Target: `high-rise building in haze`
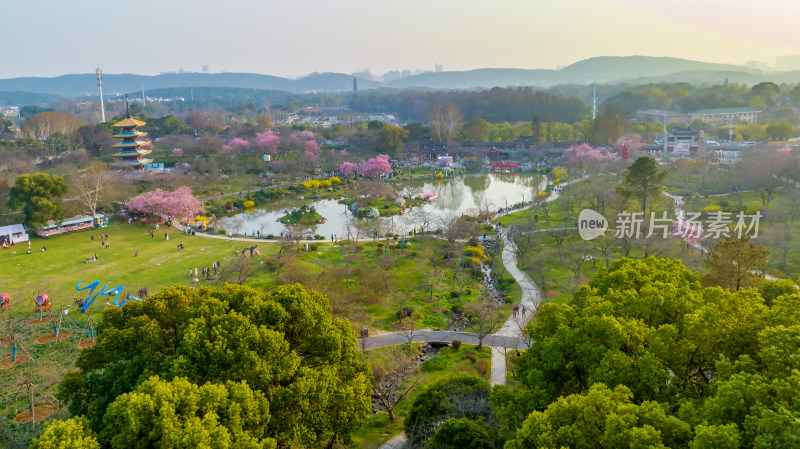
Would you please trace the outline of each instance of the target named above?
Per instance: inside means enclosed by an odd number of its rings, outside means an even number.
[[[441,64],[435,63],[435,72],[438,73],[442,72],[443,70],[443,65]]]
[[[781,56],[776,58],[776,69],[784,71],[800,70],[800,55],[788,55],[786,56]]]

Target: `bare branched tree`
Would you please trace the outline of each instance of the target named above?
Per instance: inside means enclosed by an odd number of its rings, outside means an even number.
[[[482,347],[483,341],[485,337],[493,332],[501,326],[503,322],[503,317],[499,309],[499,304],[485,293],[483,298],[479,302],[471,304],[469,311],[469,323],[467,328],[477,335],[479,340],[478,349]]]
[[[74,195],[74,199],[77,203],[81,212],[93,216],[96,214],[99,204],[102,200],[110,198],[114,192],[116,184],[115,178],[112,173],[108,170],[106,164],[100,161],[92,161],[86,168],[71,175],[68,179],[70,190]]]
[[[252,258],[248,257],[246,253],[247,248],[243,248],[239,251],[234,251],[234,256],[223,263],[220,272],[220,278],[224,283],[228,282],[241,285],[255,275],[258,269],[252,262]]]
[[[409,383],[405,383],[407,379],[419,370],[414,359],[409,355],[407,350],[401,349],[393,354],[388,367],[385,369],[373,364],[373,393],[383,407],[388,412],[390,421],[395,421],[394,409],[419,383],[419,379]]]

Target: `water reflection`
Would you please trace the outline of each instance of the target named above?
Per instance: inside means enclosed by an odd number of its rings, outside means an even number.
[[[523,201],[529,201],[534,194],[545,187],[546,179],[542,174],[479,173],[444,180],[412,181],[394,186],[397,192],[407,185],[424,192],[432,192],[438,194],[438,199],[432,203],[415,209],[404,215],[381,219],[385,229],[392,227],[397,231],[408,230],[418,225],[421,216],[426,214],[435,221],[437,218],[474,212],[482,208],[493,210]],[[285,230],[285,226],[278,221],[285,211],[306,204],[314,207],[327,221],[309,228],[312,233],[320,234],[328,238],[333,234],[342,235],[346,234],[345,225],[352,216],[345,206],[334,200],[301,200],[285,198],[265,206],[230,217],[220,218],[215,224],[215,229],[225,229],[229,232],[251,234],[259,232],[263,235],[278,235]]]

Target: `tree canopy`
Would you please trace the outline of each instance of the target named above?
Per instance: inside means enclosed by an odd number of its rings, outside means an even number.
[[[458,374],[435,382],[430,385],[416,397],[411,410],[404,422],[406,436],[412,445],[420,444],[433,435],[443,421],[452,418],[485,419],[491,417],[491,411],[489,404],[490,386],[486,380],[468,374]]]
[[[608,269],[602,268],[591,282],[577,291],[570,304],[545,303],[538,311],[538,320],[529,325],[530,338],[536,343],[515,363],[520,384],[516,388],[496,387],[491,399],[495,415],[511,429],[517,429],[516,438],[505,447],[694,447],[792,447],[800,434],[800,338],[800,293],[781,284],[764,282],[770,299],[766,301],[755,287],[734,292],[717,288],[703,288],[700,275],[685,268],[680,261],[650,258],[643,260],[620,259]]]
[[[246,287],[229,285],[220,288],[195,290],[181,286],[170,287],[143,301],[130,302],[121,308],[106,308],[98,328],[96,345],[83,351],[76,362],[79,371],[67,375],[61,385],[61,398],[67,403],[72,414],[85,416],[103,444],[113,444],[122,430],[130,434],[126,439],[145,438],[138,447],[152,447],[154,436],[142,436],[134,425],[170,427],[189,435],[198,421],[209,420],[215,427],[213,438],[228,436],[233,448],[237,442],[265,443],[271,439],[281,446],[292,444],[309,447],[325,441],[345,441],[370,410],[370,367],[360,359],[355,339],[348,322],[332,317],[330,304],[323,295],[296,285],[284,285],[265,293]],[[156,404],[181,410],[181,415],[170,418],[148,416],[151,406],[142,404]],[[189,403],[171,403],[173,394],[160,393],[175,389]],[[233,416],[234,401],[237,409],[248,408],[247,419]]]
[[[24,174],[18,177],[9,193],[8,205],[15,209],[22,208],[25,225],[32,227],[44,225],[50,220],[59,220],[63,218],[63,210],[60,198],[69,191],[64,179],[57,175],[42,173]]]
[[[661,197],[664,184],[667,174],[666,170],[659,170],[657,161],[651,157],[647,156],[643,156],[637,158],[632,165],[625,170],[625,174],[622,183],[616,188],[620,195],[626,200],[632,198],[640,201],[641,207],[641,212],[647,214],[647,205],[648,199],[652,200]]]

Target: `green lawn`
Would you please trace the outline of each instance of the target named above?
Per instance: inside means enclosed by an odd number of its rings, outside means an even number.
[[[165,230],[163,226],[154,231],[154,237],[148,236],[149,225],[122,223],[113,223],[107,227],[84,230],[43,239],[33,235],[31,245],[32,253],[27,255],[27,245],[21,244],[0,252],[0,263],[4,268],[4,281],[0,285],[0,289],[11,294],[13,314],[25,312],[33,309],[35,292],[47,292],[55,306],[71,303],[74,298],[86,297],[88,291],[76,291],[75,286],[80,278],[83,286],[100,279],[102,286],[108,283],[109,287],[124,286],[133,295],[140,287],[147,286],[151,294],[164,287],[175,284],[192,284],[189,269],[210,267],[213,261],[222,261],[232,256],[234,250],[243,248],[245,242],[239,242],[186,235],[174,229]],[[109,234],[109,249],[104,249],[101,245],[101,234]],[[95,254],[99,257],[96,262],[84,263]],[[185,246],[183,250],[176,249],[179,242]],[[169,232],[169,241],[165,240],[164,232]],[[263,252],[266,245],[259,245]],[[46,247],[47,251],[41,252],[42,247]]]

